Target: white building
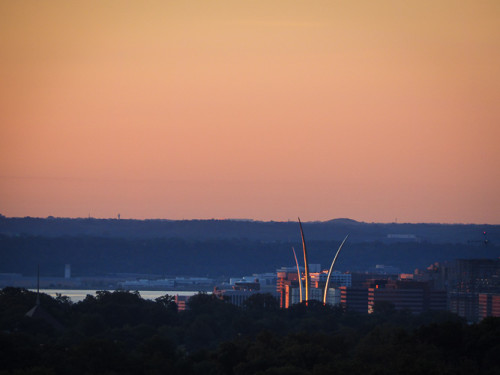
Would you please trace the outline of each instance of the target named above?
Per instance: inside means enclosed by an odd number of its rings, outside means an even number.
[[[340,288],[329,288],[327,296],[327,304],[334,306],[340,304]],[[323,303],[324,293],[324,288],[309,288],[309,300],[315,300]],[[299,288],[291,288],[291,305],[295,304],[300,303],[300,293]],[[304,294],[302,298],[305,298]]]
[[[333,271],[330,277],[329,285],[336,286],[346,286],[350,287],[352,284],[352,277],[350,273],[342,273],[338,271]],[[310,274],[311,284],[322,284],[326,283],[326,280],[328,275],[328,271],[325,271],[313,273]]]

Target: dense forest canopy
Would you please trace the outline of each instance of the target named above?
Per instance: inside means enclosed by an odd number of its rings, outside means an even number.
[[[104,275],[112,273],[140,273],[144,274],[224,277],[247,275],[255,273],[272,272],[283,266],[293,266],[294,262],[291,247],[300,248],[301,242],[285,242],[281,241],[269,242],[247,239],[218,239],[194,240],[179,238],[162,238],[140,239],[81,236],[48,237],[36,236],[14,236],[0,235],[0,273],[18,273],[35,276],[38,263],[44,276],[63,276],[64,264],[71,264],[73,277],[82,276]],[[382,242],[350,242],[350,236],[337,263],[335,269],[345,271],[364,271],[378,264],[383,264],[397,267],[403,272],[413,272],[415,268],[424,268],[435,262],[451,261],[458,258],[495,258],[500,256],[500,246],[475,246],[464,244],[440,244],[421,242],[386,243]],[[335,240],[314,240],[311,236],[308,240],[309,263],[319,263],[327,267],[340,243]]]
[[[143,300],[138,292],[101,292],[78,303],[73,303],[62,296],[55,298],[42,294],[40,306],[62,325],[59,329],[46,320],[26,317],[25,313],[35,305],[36,293],[16,288],[4,288],[0,294],[0,374],[212,374],[245,375],[350,373],[355,374],[498,374],[500,370],[500,318],[487,318],[478,324],[468,325],[459,317],[447,312],[437,312],[414,315],[405,311],[396,311],[391,304],[380,304],[371,315],[355,313],[317,303],[295,305],[283,311],[271,295],[255,294],[240,308],[206,294],[195,295],[188,303],[190,310],[178,312],[171,296],[166,295],[153,301]]]

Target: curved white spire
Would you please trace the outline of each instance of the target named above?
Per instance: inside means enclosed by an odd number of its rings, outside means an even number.
[[[325,286],[324,293],[323,303],[326,304],[328,289],[329,282],[333,267],[340,252],[343,246],[349,235],[347,235],[342,242],[340,246],[337,251],[335,256],[330,267],[326,282]]]
[[[309,298],[309,268],[307,256],[306,244],[304,235],[300,219],[299,217],[298,219],[301,233],[303,249],[304,256],[305,270],[305,297],[306,305]]]
[[[301,304],[302,302],[302,283],[300,271],[298,261],[296,255],[296,253],[293,246],[292,248],[293,252],[297,268],[298,280],[299,284],[300,302]]]

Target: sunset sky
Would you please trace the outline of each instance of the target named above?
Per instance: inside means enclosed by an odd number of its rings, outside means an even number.
[[[1,0],[0,5],[0,213],[6,216],[102,217],[183,219],[246,218],[261,220],[325,220],[342,217],[369,222],[431,222],[500,224],[500,0],[318,1],[258,0],[200,1],[35,1]]]

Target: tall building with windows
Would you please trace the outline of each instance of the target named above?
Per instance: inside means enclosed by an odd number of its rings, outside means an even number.
[[[406,281],[396,280],[390,280],[382,284],[377,283],[368,288],[368,312],[372,313],[377,303],[384,302],[389,302],[398,310],[407,310],[416,313],[420,313],[431,310],[446,310],[447,306],[447,298],[446,291],[442,290],[441,291],[433,290],[429,282]]]
[[[478,309],[479,321],[487,317],[500,317],[500,294],[484,293],[480,293],[478,296]]]
[[[276,291],[279,296],[280,308],[287,308],[291,306],[294,302],[294,300],[299,300],[299,296],[300,292],[299,287],[299,276],[297,272],[297,268],[293,267],[283,267],[277,270],[277,280]],[[293,295],[297,296],[293,299]]]
[[[377,304],[386,302],[392,304],[396,310],[407,310],[415,313],[419,313],[430,310],[446,310],[447,306],[447,295],[445,290],[433,290],[431,282],[420,282],[403,280],[381,279],[366,280],[363,284],[352,287],[341,287],[341,305],[347,310],[365,313],[373,313]]]
[[[457,259],[450,268],[448,284],[449,288],[448,302],[450,311],[451,311],[465,318],[470,322],[476,322],[493,312],[488,307],[490,303],[493,303],[493,297],[487,297],[500,294],[500,259]],[[480,295],[483,295],[480,303]]]

